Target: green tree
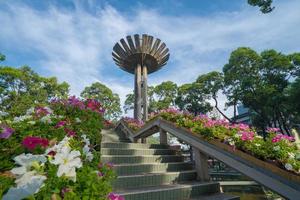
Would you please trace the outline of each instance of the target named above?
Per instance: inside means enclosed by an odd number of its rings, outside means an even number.
[[[165,81],[167,82],[162,82],[162,83],[154,87],[154,93],[156,100],[153,102],[154,106],[153,104],[155,110],[159,110],[168,108],[171,106],[175,106],[175,100],[177,96],[177,91],[178,89],[176,84],[171,81]]]
[[[24,114],[26,110],[30,108],[34,104],[43,104],[54,98],[63,98],[67,97],[69,90],[69,85],[65,82],[59,84],[56,78],[52,77],[48,78],[39,76],[39,75],[26,66],[20,68],[16,68],[5,66],[0,66],[0,110],[8,113],[13,116]]]
[[[223,67],[225,88],[225,92],[230,104],[235,104],[240,102],[251,110],[253,115],[252,117],[255,125],[264,131],[266,127],[277,126],[289,134],[289,122],[291,116],[287,104],[288,100],[285,94],[285,91],[289,84],[289,79],[293,77],[298,67],[295,61],[295,54],[291,55],[285,55],[274,50],[269,50],[263,51],[260,55],[251,49],[243,47],[232,52],[228,63]]]
[[[105,114],[105,118],[109,120],[117,120],[120,116],[122,113],[120,105],[120,99],[118,94],[112,92],[112,90],[103,84],[99,83],[100,82],[96,82],[91,85],[92,86],[85,87],[85,88],[81,93],[81,97],[85,98],[86,99],[95,99],[101,102],[104,108],[106,109]]]
[[[201,75],[197,78],[196,82],[202,85],[203,88],[203,92],[207,94],[209,97],[210,98],[214,100],[215,104],[214,106],[219,113],[225,118],[229,121],[231,121],[231,119],[224,114],[219,107],[218,98],[218,92],[222,90],[223,88],[224,82],[224,78],[222,73],[215,71],[213,71],[206,74]]]
[[[274,0],[248,0],[248,4],[252,6],[257,6],[259,7],[261,12],[265,14],[270,12],[274,10],[274,8],[276,7],[272,6],[272,1]]]
[[[147,89],[148,97],[148,112],[150,113],[155,111],[156,102],[154,98],[154,86],[148,86],[148,91]],[[125,113],[128,113],[129,110],[133,110],[134,109],[134,105],[135,97],[133,92],[131,93],[126,95],[126,97],[123,108]]]
[[[0,53],[0,62],[5,60],[6,57],[4,57],[6,56]]]
[[[202,114],[200,113],[204,114],[212,110],[212,107],[208,101],[210,96],[204,91],[204,85],[196,82],[188,84],[185,84],[179,87],[178,91],[178,95],[175,101],[180,110],[183,110],[188,111],[194,114],[195,115]]]

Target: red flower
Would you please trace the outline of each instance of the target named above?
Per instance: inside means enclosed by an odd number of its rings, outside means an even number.
[[[33,150],[38,146],[45,148],[49,145],[49,143],[48,139],[44,138],[31,136],[27,136],[27,137],[23,139],[22,144],[24,147],[30,150]]]

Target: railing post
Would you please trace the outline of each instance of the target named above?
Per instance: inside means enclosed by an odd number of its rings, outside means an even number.
[[[208,156],[202,152],[198,149],[193,147],[194,156],[195,166],[197,173],[197,179],[200,181],[208,181],[210,180],[208,168]]]
[[[141,143],[146,143],[146,138],[141,138]]]
[[[164,130],[160,128],[159,127],[160,139],[160,144],[164,144],[167,145],[168,143],[167,136],[167,132]]]

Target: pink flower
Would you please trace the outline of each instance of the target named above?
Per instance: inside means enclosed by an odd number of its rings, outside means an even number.
[[[98,167],[100,170],[103,166],[103,164],[101,163],[100,164],[99,162]]]
[[[45,148],[49,145],[49,141],[45,138],[31,136],[27,136],[27,137],[23,139],[22,144],[24,147],[30,150],[33,150],[38,146]]]
[[[64,129],[68,136],[71,137],[76,135],[76,132],[70,129],[66,128]]]
[[[272,138],[272,142],[275,143],[281,141],[283,139],[287,140],[291,142],[292,142],[296,139],[294,137],[286,135],[281,134],[277,134],[276,136]]]
[[[254,137],[255,133],[250,131],[244,131],[239,134],[243,135],[241,136],[241,140],[246,141],[250,141],[254,139]]]
[[[112,200],[125,200],[125,198],[119,195],[114,193],[110,193],[108,196],[109,199]]]
[[[278,128],[268,128],[267,131],[269,133],[281,133],[280,129]]]
[[[67,121],[61,121],[57,123],[55,127],[55,128],[59,128],[65,126],[67,123]]]
[[[0,131],[2,129],[0,136],[0,138],[7,139],[13,134],[14,131],[15,130],[5,125],[1,125],[0,127]]]

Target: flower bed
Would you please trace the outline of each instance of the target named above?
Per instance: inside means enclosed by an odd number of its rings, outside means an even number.
[[[123,118],[121,119],[126,122],[128,127],[135,132],[136,131],[140,129],[140,128],[144,126],[144,122],[142,121],[140,121],[136,119],[128,117]]]
[[[275,164],[281,168],[298,175],[300,174],[300,152],[295,143],[294,142],[294,138],[281,134],[278,129],[273,129],[275,128],[268,129],[269,134],[265,139],[256,133],[256,131],[245,124],[231,124],[224,120],[214,120],[209,118],[205,115],[194,116],[186,112],[181,112],[174,109],[167,109],[159,112],[151,114],[150,120],[160,117],[175,124],[176,126],[188,129],[193,134],[203,137],[205,140],[213,142],[215,139],[227,146],[233,151],[238,149],[259,159],[265,161]]]
[[[117,195],[111,193],[111,181],[115,176],[112,169],[113,165],[109,163],[100,164],[100,153],[94,150],[94,146],[101,143],[101,132],[103,121],[103,114],[104,110],[99,102],[92,100],[83,101],[73,96],[65,100],[53,100],[49,106],[37,106],[28,110],[25,115],[11,119],[8,118],[0,122],[0,157],[1,161],[0,170],[0,198],[3,194],[3,199],[21,199],[25,198],[44,199],[111,199]]]

